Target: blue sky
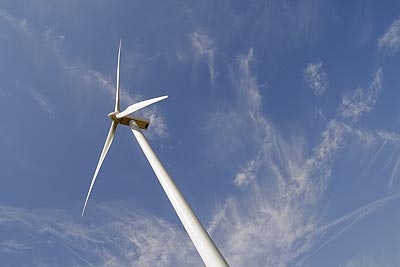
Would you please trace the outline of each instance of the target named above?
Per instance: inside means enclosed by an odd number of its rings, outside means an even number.
[[[0,134],[0,257],[2,266],[203,266],[199,258],[132,134],[127,127],[119,127],[92,193],[85,217],[80,216],[85,197],[110,124],[107,114],[113,110],[118,40],[122,37],[121,85],[123,108],[136,101],[166,94],[170,97],[140,114],[151,119],[150,129],[145,133],[164,164],[231,266],[328,266],[351,267],[400,266],[400,236],[398,232],[400,195],[400,90],[400,2],[396,1],[287,1],[84,1],[44,2],[39,0],[23,1],[2,1],[0,8],[0,110],[3,118]]]

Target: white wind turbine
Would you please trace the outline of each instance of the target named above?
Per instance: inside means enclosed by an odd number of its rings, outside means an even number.
[[[120,68],[121,40],[119,44],[117,71],[116,100],[114,112],[109,113],[108,116],[112,121],[110,129],[93,177],[90,186],[85,202],[82,213],[83,216],[95,181],[100,168],[113,140],[118,123],[119,124],[130,126],[133,133],[155,173],[160,183],[194,245],[204,263],[208,267],[223,267],[228,265],[224,258],[192,210],[156,155],[140,129],[146,130],[150,124],[149,120],[139,118],[132,115],[131,114],[147,106],[167,98],[169,96],[163,96],[139,102],[132,105],[120,113],[120,106],[119,102],[120,96]]]

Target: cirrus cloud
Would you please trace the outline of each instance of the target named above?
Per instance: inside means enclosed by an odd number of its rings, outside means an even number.
[[[378,48],[381,49],[386,49],[390,53],[392,54],[398,52],[400,48],[400,18],[399,18],[394,21],[386,31],[378,40]]]
[[[322,66],[323,62],[318,62],[320,63],[309,63],[306,68],[303,72],[303,78],[304,80],[316,96],[321,96],[326,90],[328,85],[328,81],[326,73],[323,71]]]

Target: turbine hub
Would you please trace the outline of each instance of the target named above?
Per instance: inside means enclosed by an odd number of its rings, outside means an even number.
[[[108,114],[108,117],[113,121],[119,123],[119,119],[115,116],[120,112],[114,111],[116,112],[112,112]]]

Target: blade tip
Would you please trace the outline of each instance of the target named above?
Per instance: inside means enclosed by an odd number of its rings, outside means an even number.
[[[82,211],[81,216],[83,217],[85,213],[86,207],[86,202],[85,204]]]

